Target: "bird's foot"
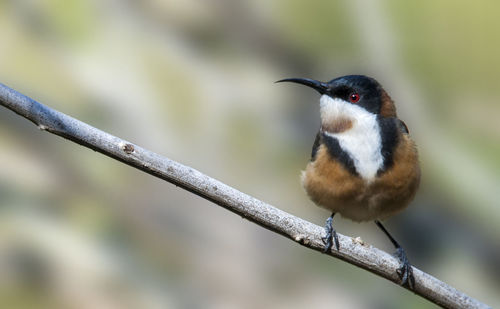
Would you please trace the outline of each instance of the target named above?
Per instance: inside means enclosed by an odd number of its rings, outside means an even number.
[[[333,241],[335,244],[335,248],[336,246],[337,251],[339,251],[339,242],[337,234],[335,230],[332,225],[333,217],[333,215],[326,220],[325,230],[326,234],[326,236],[322,238],[322,240],[325,245],[323,252],[326,253],[330,251],[333,245]]]
[[[401,263],[401,267],[396,271],[398,275],[401,280],[401,285],[407,287],[411,290],[413,290],[415,286],[415,278],[414,278],[412,266],[409,261],[403,248],[399,247],[396,251],[396,255]]]

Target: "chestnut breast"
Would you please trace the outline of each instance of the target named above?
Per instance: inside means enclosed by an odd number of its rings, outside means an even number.
[[[349,155],[341,151],[336,153],[332,152],[331,146],[332,140],[320,135],[316,143],[316,150],[313,149],[313,158],[302,174],[302,184],[309,196],[317,205],[355,221],[366,221],[386,218],[405,208],[413,198],[417,190],[420,179],[420,171],[417,151],[414,143],[407,134],[398,130],[397,138],[392,150],[388,152],[389,158],[384,158],[390,163],[381,168],[375,177],[371,179],[363,178],[357,171]]]

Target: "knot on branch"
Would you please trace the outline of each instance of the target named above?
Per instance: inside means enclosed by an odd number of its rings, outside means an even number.
[[[120,149],[122,149],[125,153],[130,154],[133,152],[134,152],[135,149],[133,145],[129,143],[120,143]]]

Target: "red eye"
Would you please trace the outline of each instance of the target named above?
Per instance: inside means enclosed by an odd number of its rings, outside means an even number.
[[[357,93],[354,93],[350,95],[349,98],[350,102],[355,103],[357,103],[359,101],[360,97],[361,96]]]

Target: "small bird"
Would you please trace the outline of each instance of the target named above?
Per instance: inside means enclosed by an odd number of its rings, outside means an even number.
[[[325,82],[303,78],[289,78],[276,81],[297,83],[313,88],[321,94],[320,103],[320,113],[321,125],[314,142],[310,161],[302,173],[302,184],[311,200],[319,206],[333,212],[326,222],[326,236],[323,240],[325,244],[324,252],[330,252],[333,241],[338,251],[339,245],[337,234],[332,225],[334,215],[338,213],[342,216],[357,222],[372,221],[386,234],[396,249],[396,254],[401,264],[397,272],[404,287],[414,288],[413,270],[404,250],[385,228],[380,221],[393,215],[404,209],[414,198],[420,182],[420,170],[416,145],[410,137],[408,129],[404,122],[397,118],[395,103],[375,79],[361,75],[348,75]]]

